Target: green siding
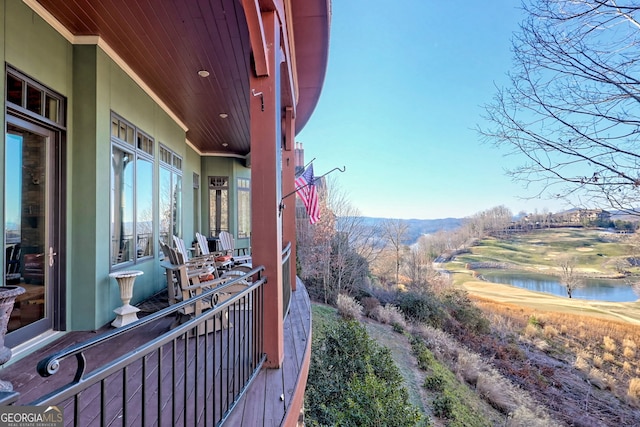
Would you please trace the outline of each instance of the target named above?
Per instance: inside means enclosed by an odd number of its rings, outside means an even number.
[[[99,211],[96,184],[97,145],[92,142],[96,140],[97,131],[96,114],[96,48],[89,46],[76,46],[74,50],[73,79],[74,83],[73,92],[84,95],[75,98],[74,107],[68,111],[68,115],[74,118],[74,140],[69,140],[69,152],[72,153],[68,178],[70,205],[68,212],[68,223],[73,225],[69,227],[67,283],[68,304],[71,308],[68,319],[70,329],[89,329],[96,328],[100,318],[99,297],[95,292],[98,281],[97,266],[97,253],[96,218]],[[80,140],[87,143],[75,143]]]
[[[3,21],[4,25],[5,49],[5,61],[56,91],[66,96],[70,95],[68,77],[71,73],[72,46],[66,40],[21,1],[7,0],[2,2],[7,17]]]

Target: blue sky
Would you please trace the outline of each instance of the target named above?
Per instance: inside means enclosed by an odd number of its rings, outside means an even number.
[[[521,164],[521,160],[480,141],[475,128],[483,125],[483,105],[491,102],[497,87],[507,85],[506,73],[512,68],[511,39],[523,17],[518,0],[465,1],[456,3],[430,0],[400,0],[396,2],[377,0],[334,0],[328,68],[320,100],[310,120],[295,140],[304,144],[306,161],[313,159],[315,174],[320,175],[336,167],[346,166],[346,173],[333,173],[340,187],[364,216],[425,219],[467,216],[500,205],[508,206],[515,213],[548,210],[555,213],[566,208],[560,201],[542,199],[528,200],[522,199],[537,193],[511,181],[504,168]]]

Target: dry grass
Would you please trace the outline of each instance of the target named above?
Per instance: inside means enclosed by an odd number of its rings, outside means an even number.
[[[616,343],[614,339],[608,336],[604,336],[603,338],[604,346],[605,351],[610,352],[615,352],[617,347]]]
[[[612,376],[609,375],[597,368],[592,368],[589,372],[588,377],[592,385],[593,385],[603,390],[612,390],[615,384],[615,381]]]
[[[634,359],[635,357],[636,352],[634,348],[628,347],[624,347],[623,354],[624,357],[628,359]]]
[[[393,305],[389,304],[385,306],[378,306],[371,310],[370,317],[381,323],[386,324],[393,325],[397,325],[405,329],[407,324],[404,316],[400,309]]]
[[[448,366],[451,371],[455,372],[460,380],[475,386],[477,391],[491,405],[508,415],[506,425],[514,427],[518,426],[545,427],[557,424],[545,410],[529,393],[519,387],[503,375],[479,355],[466,349],[455,339],[444,332],[426,325],[412,325],[411,333],[424,339],[427,345],[437,359],[442,363]]]
[[[527,324],[527,325],[524,330],[523,333],[527,338],[533,338],[537,337],[540,333],[540,329],[536,326],[533,324]]]
[[[546,338],[552,338],[556,337],[559,333],[557,329],[554,326],[550,325],[545,325],[543,329],[543,333]]]
[[[359,302],[352,298],[344,294],[340,294],[337,298],[337,305],[338,313],[342,318],[351,320],[355,319],[359,319],[362,315],[363,311],[363,307]]]
[[[507,414],[515,411],[518,407],[517,403],[507,391],[504,378],[492,372],[483,372],[478,375],[476,389],[481,396],[502,412]]]
[[[628,390],[628,396],[635,399],[640,399],[640,378],[634,378],[630,380]]]
[[[589,360],[586,359],[581,356],[577,356],[574,365],[575,368],[581,371],[586,372],[590,369],[590,365]]]
[[[510,323],[525,328],[530,318],[536,318],[540,323],[560,329],[563,335],[580,338],[585,341],[585,347],[588,342],[597,342],[604,341],[605,350],[614,353],[617,349],[616,342],[622,342],[624,347],[635,348],[635,343],[640,341],[640,327],[635,324],[622,321],[618,321],[585,315],[547,311],[509,303],[503,303],[471,295],[476,304],[485,312],[490,313],[494,316],[498,315],[509,318]]]
[[[626,336],[623,340],[623,345],[625,348],[629,348],[634,350],[637,349],[637,346],[634,340],[627,337]]]
[[[556,351],[556,357],[562,357],[576,369],[584,374],[591,385],[601,390],[608,391],[618,398],[636,405],[640,402],[640,364],[636,343],[640,342],[640,326],[632,323],[581,314],[543,310],[511,303],[499,302],[471,295],[477,306],[494,319],[504,318],[500,321],[492,321],[492,329],[508,325],[512,327],[511,331],[521,334],[539,350],[546,352]],[[508,336],[509,332],[503,330],[495,332],[495,336]]]

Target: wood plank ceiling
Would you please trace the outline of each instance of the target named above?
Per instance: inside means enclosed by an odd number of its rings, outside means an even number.
[[[36,0],[75,36],[100,36],[130,67],[188,128],[187,139],[203,153],[215,153],[244,156],[250,152],[249,103],[250,41],[244,12],[239,0],[99,0]],[[200,70],[208,70],[209,76],[204,78],[197,75]]]
[[[250,151],[249,103],[250,99],[249,75],[251,71],[250,56],[251,50],[247,23],[240,0],[35,0],[75,36],[99,36],[126,63],[187,127],[187,139],[203,154],[246,156]],[[317,103],[324,80],[328,59],[329,35],[331,9],[330,0],[293,0],[285,2],[291,6],[295,47],[298,89],[296,133],[306,124]],[[207,70],[210,76],[204,78],[197,75],[200,70]]]

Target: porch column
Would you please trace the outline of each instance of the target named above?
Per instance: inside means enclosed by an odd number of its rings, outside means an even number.
[[[280,65],[276,58],[280,43],[280,30],[275,12],[262,12],[262,16],[269,65],[269,75],[250,78],[251,100],[250,104],[252,177],[251,182],[252,206],[252,257],[254,266],[264,265],[268,282],[265,286],[264,317],[264,347],[267,357],[265,367],[279,368],[284,357],[282,282],[282,228],[279,207],[281,199],[281,157],[282,131],[280,103]]]
[[[283,245],[291,241],[291,252],[290,265],[291,267],[289,272],[292,291],[296,291],[296,261],[297,257],[296,253],[297,249],[296,242],[296,195],[291,193],[295,192],[295,121],[292,107],[286,107],[285,111],[284,126],[284,134],[285,142],[283,150],[283,195],[290,195],[284,200],[285,208],[283,211]]]

